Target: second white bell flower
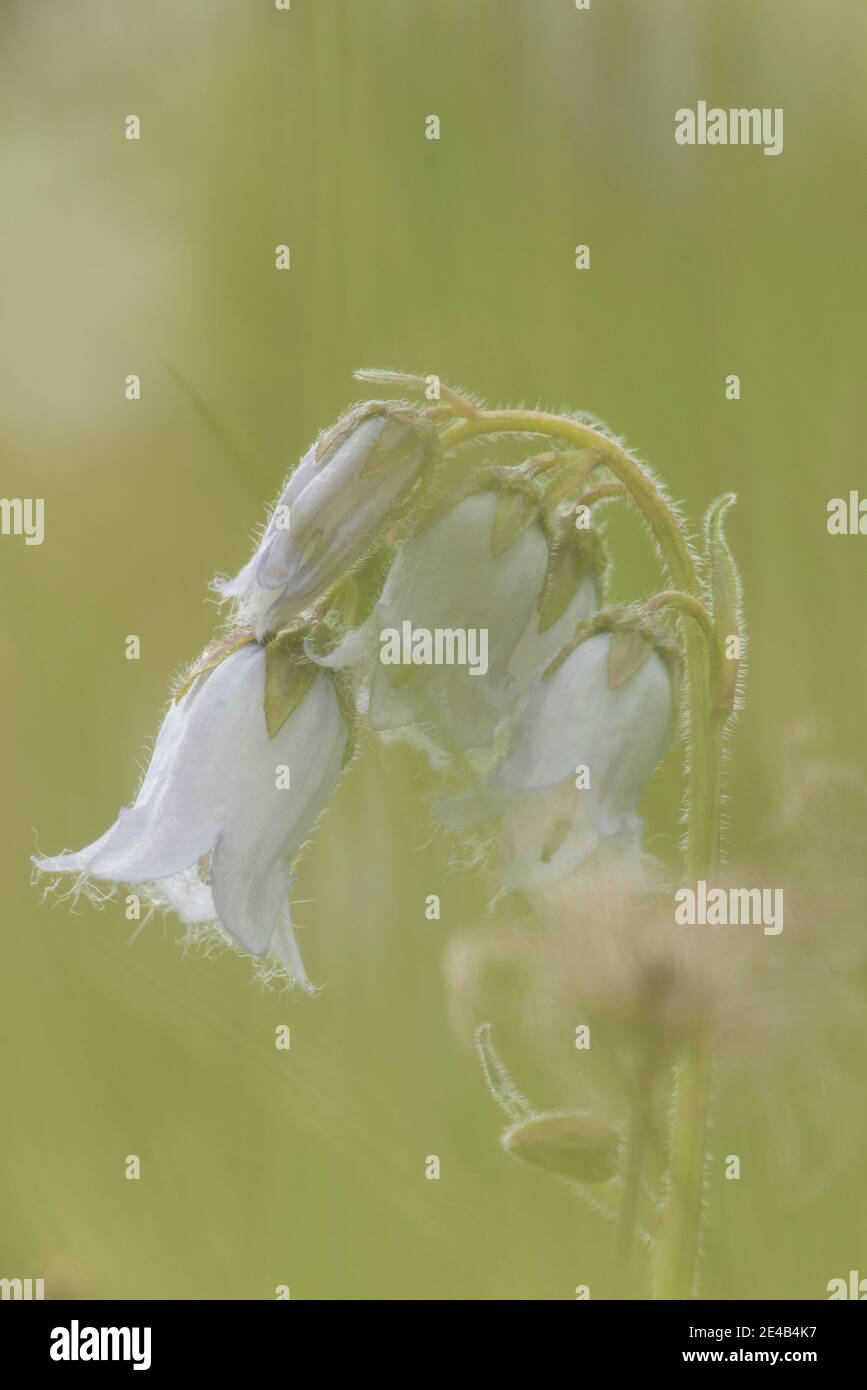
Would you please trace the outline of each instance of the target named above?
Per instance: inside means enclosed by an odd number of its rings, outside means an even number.
[[[532,619],[545,574],[548,555],[546,538],[539,520],[534,520],[500,549],[494,528],[503,492],[487,487],[460,500],[408,538],[393,565],[374,615],[378,634],[408,628],[422,633],[451,632],[484,634],[486,670],[476,675],[468,665],[391,666],[374,659],[369,711],[371,726],[378,731],[396,730],[416,723],[429,730],[436,742],[438,730],[463,747],[487,746],[516,696],[515,682],[508,669],[513,650]]]

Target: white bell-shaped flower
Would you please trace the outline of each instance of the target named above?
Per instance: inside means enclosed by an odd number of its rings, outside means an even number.
[[[671,680],[666,663],[650,641],[635,633],[603,630],[576,646],[532,691],[514,729],[509,749],[497,770],[494,782],[507,793],[539,792],[571,780],[583,813],[601,835],[615,836],[641,826],[636,807],[642,791],[663,754],[671,727],[673,702]]]
[[[613,870],[620,882],[637,890],[646,882],[640,843],[641,822],[637,817],[626,821],[615,835],[603,834],[592,819],[589,805],[581,801],[582,794],[570,779],[553,788],[508,796],[501,806],[499,832],[499,864],[501,885],[504,891],[540,892],[592,868],[593,874]]]
[[[536,608],[548,561],[547,542],[540,519],[536,515],[512,537],[506,530],[498,541],[496,525],[503,492],[493,487],[470,494],[406,539],[390,572],[372,624],[382,642],[386,633],[427,635],[434,642],[437,632],[465,634],[468,651],[484,652],[484,662],[416,664],[406,658],[400,665],[383,664],[384,646],[375,652],[368,717],[374,730],[385,731],[418,725],[435,739],[443,733],[446,748],[452,742],[464,748],[487,746],[518,693],[508,663]]]
[[[273,955],[305,990],[311,991],[292,932],[289,902],[293,860],[312,829],[341,774],[348,733],[330,676],[317,672],[300,702],[271,739],[268,734],[264,709],[266,649],[252,642],[234,651],[169,707],[156,741],[150,764],[133,805],[123,810],[108,831],[82,851],[34,860],[39,871],[118,883],[153,885],[155,899],[170,904],[187,924],[214,921],[231,940],[256,957]]]
[[[269,522],[250,562],[231,580],[215,580],[214,587],[224,597],[235,601],[239,625],[251,628],[258,639],[281,628],[328,591],[372,549],[386,527],[411,503],[438,451],[434,427],[419,414],[384,404],[372,403],[355,410],[312,446],[289,478],[274,507]]]

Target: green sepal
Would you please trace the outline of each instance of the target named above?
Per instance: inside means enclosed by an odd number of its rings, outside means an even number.
[[[605,557],[601,540],[595,532],[578,533],[568,521],[568,532],[549,541],[549,558],[539,602],[539,634],[543,634],[564,615],[583,581],[592,572],[599,581],[605,567]]]
[[[637,629],[625,628],[613,631],[608,656],[608,688],[613,691],[624,684],[636,674],[646,662],[654,649],[653,640],[645,633]]]
[[[504,552],[540,518],[540,492],[536,485],[528,481],[514,479],[498,490],[491,537],[491,554],[494,559]]]
[[[307,658],[304,648],[304,632],[297,628],[273,638],[266,647],[266,660],[264,710],[269,738],[273,739],[299,705],[311,687],[319,668]]]
[[[423,470],[442,457],[436,426],[421,412],[406,402],[374,401],[364,402],[353,409],[320,437],[315,446],[315,459],[319,468],[324,467],[344,442],[368,419],[382,417],[386,421],[384,429],[359,471],[359,477],[368,479],[400,467],[420,455]]]
[[[370,616],[380,598],[395,552],[395,547],[387,544],[377,548],[335,588],[329,604],[328,616],[334,615],[338,629],[344,633],[361,626]]]
[[[306,655],[306,644],[316,640],[321,628],[304,626],[291,629],[272,640],[266,648],[265,715],[269,738],[273,738],[301,703],[318,675],[330,681],[334,690],[346,733],[342,767],[346,767],[355,752],[357,730],[356,687],[350,671],[319,666]]]
[[[433,451],[437,443],[435,430],[432,424],[413,412],[399,410],[390,412],[380,436],[360,470],[359,477],[366,479],[381,476],[409,465],[423,452],[426,463],[428,451]]]

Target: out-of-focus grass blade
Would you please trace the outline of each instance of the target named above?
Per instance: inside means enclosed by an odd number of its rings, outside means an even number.
[[[195,388],[174,363],[163,358],[164,366],[219,441],[235,465],[239,476],[247,486],[255,489],[257,495],[268,492],[270,485],[263,466],[256,461],[252,449],[239,439],[237,433],[227,421],[219,416],[215,410]]]

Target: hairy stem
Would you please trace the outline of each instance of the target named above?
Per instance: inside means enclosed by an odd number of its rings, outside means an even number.
[[[703,1212],[706,1163],[706,1134],[708,1122],[713,1059],[705,1043],[696,1043],[682,1057],[676,1074],[669,1160],[669,1190],[665,1218],[656,1262],[653,1296],[661,1300],[689,1300],[695,1293],[698,1252]]]
[[[644,1197],[643,1177],[648,1139],[651,1133],[651,1102],[653,1082],[656,1070],[656,1058],[652,1050],[646,1057],[632,1088],[631,1111],[626,1138],[626,1148],[622,1193],[618,1221],[618,1232],[615,1250],[614,1297],[630,1297],[632,1282],[632,1261],[638,1232],[637,1220]]]
[[[590,450],[618,481],[641,512],[653,536],[669,582],[681,598],[677,605],[682,613],[698,620],[683,623],[686,685],[685,729],[687,753],[685,809],[684,869],[687,882],[711,875],[719,865],[722,736],[726,716],[719,714],[716,687],[717,654],[698,611],[703,599],[701,579],[678,516],[652,475],[615,442],[588,425],[552,414],[528,410],[480,411],[473,418],[459,421],[445,430],[440,438],[447,449],[484,434],[520,433],[556,437],[573,448]],[[705,1179],[707,1130],[712,1062],[705,1044],[698,1044],[684,1054],[678,1067],[671,1133],[669,1199],[661,1234],[655,1293],[657,1298],[688,1298],[694,1292]]]
[[[674,591],[663,591],[653,596],[644,606],[644,611],[648,613],[656,612],[669,607],[697,622],[709,645],[715,641],[715,634],[712,619],[703,603],[691,596]]]
[[[481,411],[471,419],[463,420],[446,429],[441,436],[442,446],[447,449],[473,438],[492,433],[515,433],[549,435],[562,439],[575,448],[591,450],[626,489],[646,519],[658,546],[664,563],[676,588],[700,594],[700,588],[694,563],[676,515],[650,473],[634,460],[615,442],[591,427],[566,418],[543,412],[524,410]]]

